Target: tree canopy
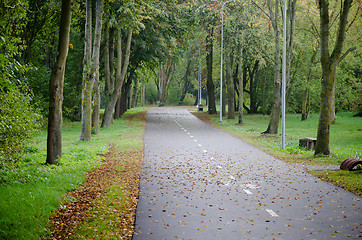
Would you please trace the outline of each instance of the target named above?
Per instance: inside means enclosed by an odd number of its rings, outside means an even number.
[[[109,108],[103,116],[106,120],[105,128],[130,107],[146,104],[191,105],[198,103],[198,74],[201,79],[202,103],[208,105],[210,114],[217,113],[217,102],[220,96],[220,74],[225,79],[223,89],[223,104],[227,102],[229,118],[233,118],[233,110],[250,114],[257,113],[274,116],[278,121],[280,114],[280,86],[281,62],[280,49],[282,42],[282,6],[275,0],[257,1],[166,0],[121,0],[83,1],[73,0],[68,59],[64,75],[64,90],[62,106],[63,116],[73,121],[86,121],[87,129],[101,117],[88,115]],[[361,4],[357,1],[340,0],[331,2],[306,0],[297,2],[290,0],[288,10],[289,27],[295,22],[295,28],[289,28],[288,49],[289,64],[286,102],[288,113],[301,113],[303,121],[307,119],[309,112],[319,112],[323,101],[320,97],[326,85],[333,85],[332,93],[333,103],[322,115],[329,114],[336,122],[333,113],[340,111],[354,111],[358,116],[362,113],[361,94]],[[49,114],[49,80],[57,55],[58,37],[61,15],[61,5],[59,1],[5,0],[0,2],[0,91],[2,104],[22,93],[29,101],[23,102],[31,112],[39,113],[46,119]],[[334,69],[333,83],[326,83],[325,59],[323,54],[329,54],[331,59],[336,59],[336,49],[340,49]],[[88,57],[87,42],[92,44],[93,58]],[[81,106],[86,102],[88,110],[86,120]],[[81,136],[83,140],[91,140],[91,133],[88,129],[87,137]],[[84,91],[87,76],[89,84],[87,95]],[[267,133],[278,133],[277,122],[274,129]],[[39,124],[29,124],[29,128],[36,129]],[[221,53],[222,28],[224,45]],[[219,69],[223,53],[223,69]],[[330,47],[325,49],[327,41]],[[324,28],[329,31],[326,36]],[[346,13],[346,3],[349,7]]]

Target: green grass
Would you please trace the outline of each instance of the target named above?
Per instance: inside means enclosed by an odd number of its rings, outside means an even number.
[[[320,164],[339,165],[345,158],[359,156],[362,154],[362,119],[357,117],[352,117],[354,113],[337,113],[337,121],[332,125],[331,130],[330,144],[331,154],[329,157],[314,157],[314,151],[308,151],[299,147],[299,138],[312,137],[316,138],[318,122],[318,114],[311,114],[307,121],[300,121],[300,114],[286,114],[286,149],[281,152],[281,127],[279,127],[279,134],[273,135],[266,135],[260,134],[266,130],[269,122],[269,116],[265,116],[258,114],[251,114],[253,115],[244,114],[244,123],[241,125],[237,125],[237,118],[232,120],[223,117],[223,121],[219,124],[219,115],[209,115],[205,112],[201,115],[210,119],[214,125],[223,129],[233,134],[250,143],[270,152],[278,157],[288,157],[290,161],[295,161],[299,163],[305,161],[306,164]]]
[[[110,143],[115,144],[117,148],[139,148],[143,139],[136,139],[132,138],[134,128],[128,126],[129,116],[145,109],[139,108],[128,112],[120,119],[115,121],[113,125],[108,129],[101,129],[99,136],[93,136],[93,140],[88,142],[83,142],[79,141],[80,131],[80,122],[68,122],[64,123],[63,132],[63,157],[56,166],[48,166],[43,164],[46,158],[46,131],[34,137],[32,143],[26,148],[27,152],[21,160],[16,165],[0,170],[0,239],[38,239],[46,236],[50,232],[47,228],[52,211],[60,207],[65,200],[64,193],[77,189],[77,186],[83,182],[85,178],[85,173],[102,163],[100,155],[107,152]],[[119,136],[129,136],[129,141],[122,139],[121,141]],[[137,131],[141,131],[137,127]]]
[[[312,171],[311,173],[316,176],[326,181],[330,182],[347,190],[355,193],[361,196],[362,196],[362,186],[360,178],[361,176],[362,170],[358,170],[350,171],[346,170],[342,170],[340,171]]]
[[[286,148],[281,151],[281,134],[271,135],[266,135],[260,134],[266,130],[269,122],[269,116],[265,116],[258,114],[249,115],[244,113],[244,123],[241,125],[237,125],[238,119],[229,120],[223,116],[223,121],[219,124],[219,114],[211,115],[207,114],[207,107],[204,113],[197,113],[200,117],[209,119],[213,125],[222,129],[242,139],[247,142],[264,150],[277,157],[289,162],[300,164],[313,165],[340,165],[346,158],[353,157],[361,157],[362,153],[362,118],[357,117],[353,117],[353,113],[347,112],[343,112],[337,113],[337,120],[331,127],[330,145],[331,155],[314,157],[314,151],[305,149],[299,147],[299,138],[312,137],[316,138],[318,122],[318,114],[311,114],[307,121],[300,121],[300,114],[286,114]],[[328,171],[324,172],[311,172],[313,174],[351,191],[362,196],[361,184],[362,186],[361,175],[361,171],[356,172],[342,171]],[[191,111],[198,111],[194,107]],[[279,132],[281,131],[279,125]]]

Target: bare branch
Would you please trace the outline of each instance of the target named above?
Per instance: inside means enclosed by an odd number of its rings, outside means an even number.
[[[348,49],[342,56],[339,61],[340,62],[344,60],[344,59],[348,54],[356,49],[356,47],[352,47]]]
[[[257,3],[252,0],[251,1],[258,9],[259,7],[259,11],[260,9],[267,17],[271,19],[271,16],[265,11],[263,11],[265,10],[261,8]]]

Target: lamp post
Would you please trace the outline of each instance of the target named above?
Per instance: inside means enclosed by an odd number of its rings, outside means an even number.
[[[281,143],[281,148],[285,150],[285,122],[286,100],[286,48],[286,19],[287,7],[286,0],[284,0],[283,17],[283,52],[282,73],[282,111],[281,126],[282,130]],[[220,80],[220,122],[222,122],[222,96],[223,74],[223,9],[226,3],[228,3],[237,0],[228,0],[230,1],[223,2],[222,5],[221,13],[222,17],[221,36],[221,49]]]
[[[201,108],[202,110],[202,103],[201,96],[202,98],[201,87],[201,58],[200,60],[201,56],[201,52],[200,48],[202,47],[199,47],[199,53],[198,66],[199,64],[198,69],[198,97],[199,101],[198,106],[198,110],[199,112]]]
[[[221,9],[222,20],[221,31],[221,56],[220,73],[220,121],[218,122],[222,122],[222,103],[223,81],[223,22],[224,18],[223,17],[223,11],[225,4],[236,0],[230,0],[223,3]]]
[[[283,29],[283,53],[282,72],[282,113],[281,126],[282,130],[281,139],[281,148],[284,149],[285,149],[285,124],[286,98],[285,94],[286,96],[286,19],[287,15],[286,4],[286,0],[284,0]]]

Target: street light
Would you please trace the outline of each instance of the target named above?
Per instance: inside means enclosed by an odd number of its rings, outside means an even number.
[[[199,45],[199,54],[198,58],[199,56],[198,62],[199,66],[198,67],[198,97],[199,101],[198,106],[198,111],[202,111],[202,103],[201,96],[202,98],[201,87],[201,58],[200,60],[201,56],[201,48]]]
[[[226,3],[232,2],[236,0],[230,0],[228,1],[227,1],[222,4],[221,13],[222,17],[221,34],[221,57],[220,74],[220,122],[222,122],[222,94],[223,88],[222,90],[223,84],[223,9]]]
[[[282,110],[281,129],[282,127],[281,145],[282,149],[285,149],[285,122],[286,100],[286,48],[286,17],[287,7],[286,0],[284,0],[283,17],[283,52],[282,73]],[[222,96],[223,74],[223,9],[226,3],[228,3],[237,0],[230,0],[223,3],[221,11],[222,17],[221,39],[221,57],[220,78],[220,122],[222,122]]]

